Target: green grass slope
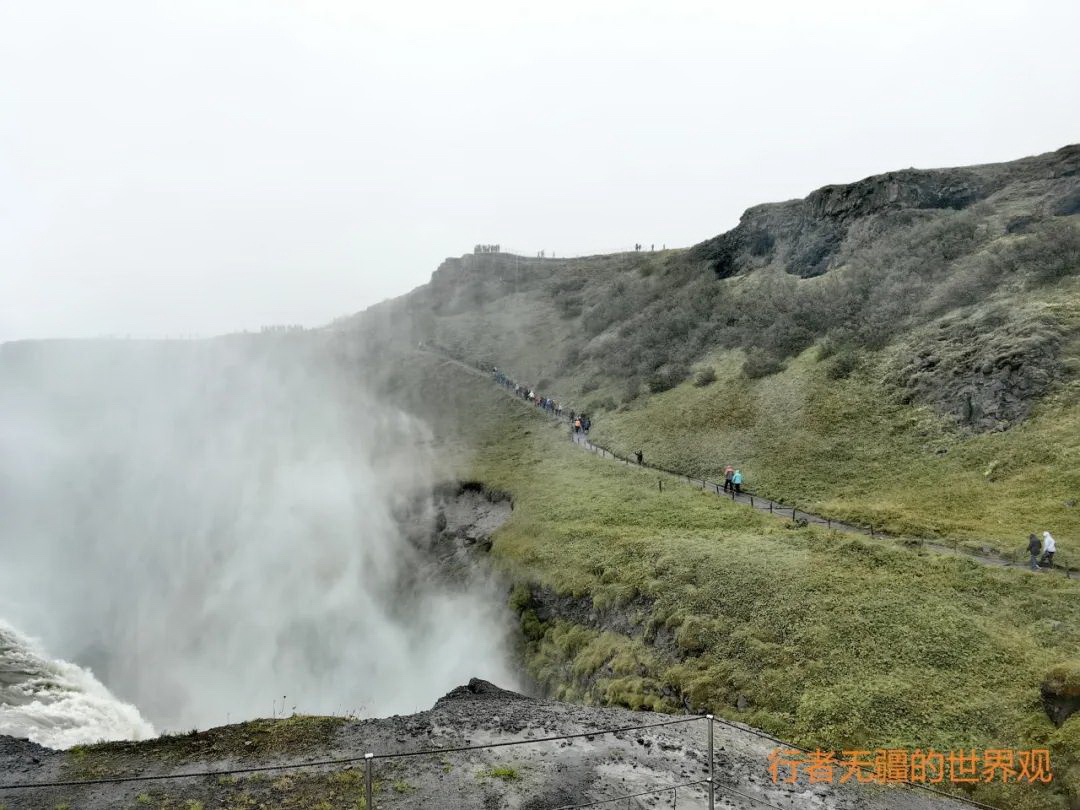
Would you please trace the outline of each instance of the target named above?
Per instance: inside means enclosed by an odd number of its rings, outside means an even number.
[[[717,381],[703,388],[687,382],[595,419],[594,439],[623,451],[642,449],[650,461],[694,475],[720,477],[726,463],[741,467],[748,488],[813,512],[918,537],[948,539],[974,549],[988,548],[1015,557],[1022,556],[1028,533],[1050,530],[1060,541],[1058,560],[1076,566],[1080,561],[1080,387],[1072,380],[1041,401],[1027,420],[1009,430],[976,435],[960,430],[929,408],[899,404],[883,386],[884,369],[902,348],[861,356],[853,373],[839,380],[830,375],[831,365],[816,346],[804,352],[779,373],[753,381],[741,373],[742,351],[719,351],[702,362],[716,371]],[[1055,306],[1059,318],[1076,320],[1080,312],[1080,286],[1073,282],[1057,291]],[[1075,344],[1066,352],[1066,362],[1077,362]]]
[[[981,784],[973,795],[1009,808],[1064,808],[1066,789],[1076,795],[1077,717],[1055,730],[1039,703],[1039,687],[1048,671],[1075,658],[1080,646],[1080,581],[1010,569],[989,568],[958,557],[918,553],[883,542],[791,526],[680,484],[658,489],[654,473],[609,463],[573,447],[563,430],[502,395],[489,382],[429,355],[408,360],[422,375],[417,405],[434,398],[471,407],[431,414],[440,433],[472,447],[459,472],[514,494],[514,514],[494,538],[493,558],[516,586],[510,604],[521,616],[526,669],[545,689],[562,698],[637,708],[708,710],[743,721],[805,745],[827,748],[1051,747],[1060,780],[1048,789]],[[622,615],[622,632],[573,617],[538,618],[551,594],[572,603],[582,599],[601,616]]]
[[[929,172],[905,171],[820,190],[803,199],[749,209],[737,228],[686,250],[542,261],[493,254],[446,261],[424,288],[335,326],[382,367],[386,392],[430,419],[445,448],[447,470],[514,494],[514,516],[496,535],[493,556],[515,586],[510,605],[520,616],[525,667],[546,690],[565,698],[641,708],[713,710],[813,747],[1052,748],[1058,779],[1047,789],[981,784],[973,794],[1002,808],[1080,807],[1080,715],[1055,729],[1039,701],[1041,683],[1071,683],[1080,669],[1080,579],[983,565],[956,555],[793,526],[679,485],[659,491],[655,474],[606,462],[576,450],[558,429],[501,394],[490,381],[416,349],[418,343],[442,348],[469,363],[488,364],[593,417],[594,438],[625,453],[641,449],[648,461],[695,475],[718,477],[728,462],[740,466],[750,489],[819,514],[1007,556],[1021,555],[1029,533],[1050,530],[1059,540],[1058,561],[1080,565],[1080,147],[1006,164]]]

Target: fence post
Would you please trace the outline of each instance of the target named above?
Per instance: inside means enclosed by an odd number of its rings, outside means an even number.
[[[374,810],[372,791],[372,775],[373,753],[366,753],[365,756],[366,769],[365,774],[365,795],[366,799],[365,806],[365,810]]]
[[[827,528],[831,529],[831,518],[827,518]]]
[[[870,527],[870,534],[872,537],[875,536],[873,524],[871,524]]]
[[[717,495],[720,495],[720,488],[719,484],[716,484],[715,486]]]
[[[773,503],[770,499],[769,506],[769,511],[771,515],[773,512]]]
[[[663,493],[662,492],[662,479],[658,478],[658,486],[659,492]]]
[[[708,802],[709,810],[714,810],[714,751],[713,728],[713,714],[707,715],[708,729],[708,780],[709,784],[708,791]]]

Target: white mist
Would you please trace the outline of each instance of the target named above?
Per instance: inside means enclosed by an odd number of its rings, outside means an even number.
[[[307,336],[271,336],[186,343],[79,343],[8,344],[0,348],[0,617],[41,640],[49,653],[88,667],[122,700],[134,703],[148,720],[164,730],[202,727],[280,712],[381,715],[425,708],[450,688],[475,675],[513,685],[512,669],[504,653],[500,598],[482,579],[457,587],[415,573],[429,563],[402,537],[397,515],[430,494],[434,481],[429,437],[422,423],[366,394],[360,372],[333,360],[319,339]]]

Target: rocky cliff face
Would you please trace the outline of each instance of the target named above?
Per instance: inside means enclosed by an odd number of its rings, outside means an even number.
[[[810,194],[805,201],[811,217],[828,218],[843,221],[888,210],[939,208],[962,209],[986,197],[1004,183],[1000,179],[996,182],[983,179],[974,171],[959,169],[928,171],[909,169],[872,177],[852,184],[826,186]]]
[[[890,380],[901,392],[901,400],[906,403],[932,405],[940,412],[950,414],[960,426],[981,432],[1005,429],[1023,420],[1060,375],[1061,333],[1053,324],[1036,319],[1015,318],[1006,313],[992,312],[963,318],[947,319],[917,335],[911,352],[899,355]]]
[[[922,170],[908,169],[886,173],[848,184],[824,186],[802,199],[748,208],[736,228],[691,248],[691,258],[707,263],[721,279],[775,260],[798,277],[813,277],[827,272],[854,222],[902,210],[965,209],[1010,187],[1037,184],[1045,185],[1045,199],[1040,206],[1046,214],[1060,216],[1080,210],[1080,146],[1072,146],[1044,155],[1008,163],[957,169]]]

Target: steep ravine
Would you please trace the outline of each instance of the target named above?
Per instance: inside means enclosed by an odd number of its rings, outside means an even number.
[[[512,515],[512,498],[473,482],[442,485],[434,496],[398,515],[407,537],[421,553],[415,576],[437,578],[438,584],[490,588],[494,599],[504,594],[520,623],[520,659],[535,697],[509,692],[477,679],[448,693],[431,710],[383,719],[301,717],[255,721],[142,742],[110,743],[57,752],[11,738],[0,738],[0,806],[7,810],[46,807],[86,808],[149,807],[163,810],[225,808],[365,808],[364,753],[383,755],[567,735],[589,736],[519,746],[374,761],[373,807],[553,810],[642,793],[631,807],[661,807],[676,798],[671,791],[647,793],[665,785],[697,783],[678,790],[677,806],[702,810],[709,805],[703,779],[708,775],[705,720],[610,735],[589,732],[679,720],[655,713],[663,708],[681,716],[698,708],[691,698],[652,681],[649,667],[604,642],[617,637],[667,661],[679,661],[701,650],[689,634],[653,618],[653,602],[641,595],[610,604],[589,594],[560,594],[549,588],[512,580],[492,553],[494,532]],[[774,744],[728,724],[714,726],[718,806],[749,809],[767,802],[774,806],[863,810],[959,808],[960,804],[915,790],[886,789],[864,784],[774,784],[766,765]],[[125,778],[134,775],[167,775],[167,779],[6,790],[4,785]],[[267,766],[330,759],[352,760],[332,766],[258,772]],[[628,679],[638,687],[622,692],[612,686]],[[544,699],[553,694],[572,699],[569,704]],[[591,656],[596,665],[583,668],[581,658]],[[256,772],[222,773],[237,768]]]

